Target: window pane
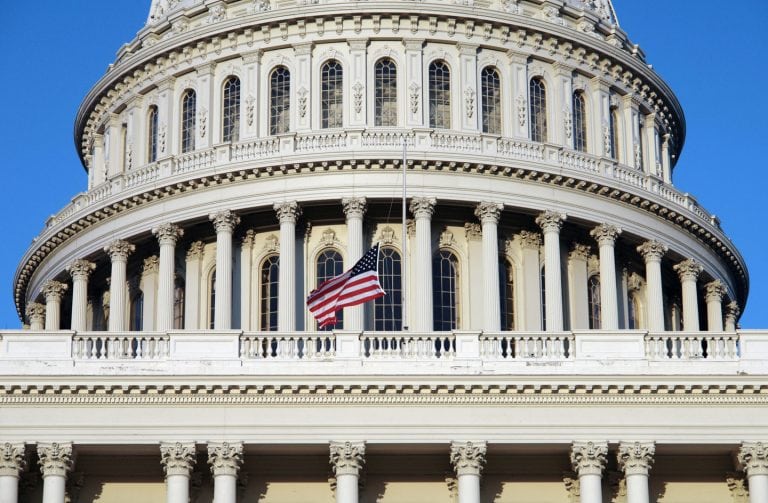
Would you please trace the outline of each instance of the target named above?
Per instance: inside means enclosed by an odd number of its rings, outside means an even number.
[[[429,111],[430,127],[435,128],[451,128],[450,75],[450,70],[447,64],[443,61],[434,61],[429,68]]]
[[[156,106],[151,106],[149,110],[148,121],[148,162],[151,163],[157,161],[158,133],[158,110]]]
[[[505,259],[499,260],[499,281],[501,298],[501,329],[507,331],[515,330],[515,294],[514,273],[513,266]]]
[[[482,110],[483,132],[493,134],[501,134],[501,87],[499,74],[497,70],[491,67],[487,67],[482,70],[481,78]]]
[[[610,119],[610,132],[609,130],[610,138],[610,157],[614,159],[618,159],[619,155],[618,142],[619,135],[618,128],[619,123],[618,118],[618,109],[612,109],[609,117]]]
[[[375,68],[375,126],[397,126],[397,88],[396,67],[393,61],[387,57],[378,61]]]
[[[600,280],[599,276],[595,275],[589,278],[588,290],[589,328],[593,330],[597,330],[601,328],[601,309],[600,286]]]
[[[401,256],[397,251],[391,248],[381,248],[378,267],[379,280],[387,295],[374,299],[374,329],[378,331],[398,331],[402,329],[402,293]]]
[[[260,329],[263,331],[276,331],[278,328],[278,302],[279,280],[279,257],[274,255],[267,258],[262,264],[260,278],[261,276],[261,318]]]
[[[182,113],[181,136],[181,149],[182,153],[192,152],[195,148],[196,111],[196,93],[192,90],[187,90],[184,94],[182,100]]]
[[[324,64],[321,71],[321,128],[335,128],[342,127],[343,123],[343,72],[341,64],[335,60],[331,60]]]
[[[176,284],[174,291],[173,322],[173,328],[179,330],[184,329],[184,315],[185,291],[184,286]]]
[[[222,118],[223,132],[222,138],[223,142],[235,142],[239,140],[240,120],[240,97],[241,89],[240,80],[236,77],[231,77],[224,83],[223,106],[223,116]]]
[[[344,272],[343,267],[343,260],[340,254],[334,250],[326,250],[318,256],[316,264],[316,272],[317,276],[316,283],[316,287],[325,281],[340,275]],[[325,331],[329,331],[335,329],[343,329],[343,310],[336,312],[337,322],[335,326],[327,326],[318,330]]]
[[[216,288],[216,274],[215,269],[210,278],[209,309],[209,329],[214,329],[215,319],[215,310]]]
[[[456,329],[458,324],[458,260],[454,254],[446,250],[441,250],[435,257],[433,261],[433,315],[434,322],[433,330],[438,331],[450,331]]]
[[[547,141],[547,116],[546,89],[543,81],[539,78],[535,78],[530,81],[529,100],[530,98],[530,106],[531,140],[537,142],[543,142]]]
[[[577,151],[586,152],[587,148],[586,105],[585,98],[582,92],[578,92],[573,94],[573,125],[574,147]]]
[[[290,117],[290,73],[287,68],[280,66],[275,69],[271,74],[270,81],[270,134],[273,135],[285,133],[289,131]]]

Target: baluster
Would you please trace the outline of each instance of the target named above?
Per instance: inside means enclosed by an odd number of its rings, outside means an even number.
[[[542,357],[544,348],[543,345],[543,338],[541,337],[537,337],[536,340],[535,345],[535,349],[536,353],[535,356],[537,359]]]

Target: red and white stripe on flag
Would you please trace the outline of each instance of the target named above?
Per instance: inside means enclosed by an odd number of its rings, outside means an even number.
[[[336,277],[330,279],[324,282],[311,292],[307,299],[308,308],[318,322],[320,328],[335,324],[337,320],[336,313],[343,308],[361,304],[385,295],[384,291],[380,285],[377,270],[379,245],[377,244],[367,252],[353,268]]]

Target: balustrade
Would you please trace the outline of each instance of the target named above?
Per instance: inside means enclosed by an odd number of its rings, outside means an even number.
[[[72,355],[75,360],[162,360],[168,357],[169,351],[169,337],[165,335],[155,335],[138,333],[121,335],[104,333],[102,334],[86,334],[73,336],[72,343]]]
[[[439,334],[413,334],[393,332],[389,333],[374,333],[365,333],[361,338],[361,355],[364,359],[399,360],[427,360],[450,359],[456,357],[455,337],[451,334],[447,335]]]
[[[245,335],[241,337],[241,357],[245,359],[270,360],[326,360],[332,358],[336,355],[336,343],[332,335],[316,334],[271,334],[267,335]]]
[[[480,338],[480,357],[484,360],[573,360],[573,350],[575,343],[575,337],[571,334],[565,334],[559,335],[498,333],[500,334],[483,334]]]
[[[731,361],[739,359],[739,337],[735,335],[714,335],[702,333],[696,334],[679,334],[649,335],[645,337],[646,355],[649,360],[663,361],[672,360],[698,360],[721,361]]]

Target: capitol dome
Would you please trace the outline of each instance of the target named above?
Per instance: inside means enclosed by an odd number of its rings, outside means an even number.
[[[153,0],[146,23],[83,100],[75,121],[75,143],[88,177],[87,188],[48,221],[22,259],[14,280],[15,303],[27,330],[0,336],[0,371],[33,384],[0,383],[18,405],[0,424],[9,426],[0,490],[11,492],[35,443],[46,503],[64,502],[64,480],[73,470],[74,451],[91,472],[92,501],[125,501],[116,488],[126,480],[142,480],[146,498],[187,503],[191,492],[222,503],[240,501],[453,501],[479,503],[481,474],[484,501],[602,502],[612,483],[629,503],[649,503],[649,487],[687,485],[700,503],[723,501],[726,461],[738,456],[757,500],[768,502],[764,425],[729,415],[728,406],[750,410],[764,403],[768,342],[737,327],[750,288],[746,264],[713,215],[672,183],[686,135],[684,111],[674,93],[623,31],[610,0]],[[336,326],[320,329],[304,301],[317,286],[349,269],[378,243],[378,276],[387,295],[340,312]],[[54,404],[65,427],[52,432],[38,412]],[[694,474],[685,462],[695,454],[705,457]],[[212,477],[196,479],[207,455]],[[116,455],[129,460],[123,467],[105,458]],[[329,448],[333,483],[325,475]],[[357,487],[366,464],[367,483]]]

